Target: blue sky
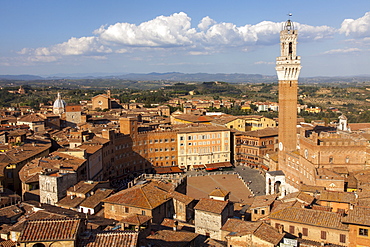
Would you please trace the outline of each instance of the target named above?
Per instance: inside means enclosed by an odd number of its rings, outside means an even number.
[[[299,32],[298,54],[302,61],[301,76],[345,76],[370,74],[370,0],[345,1],[341,0],[311,1],[255,1],[239,0],[231,1],[205,0],[201,1],[121,0],[68,0],[58,1],[42,0],[12,1],[0,0],[0,74],[26,74],[43,75],[80,73],[85,74],[106,73],[110,74],[131,73],[172,72],[195,73],[199,72],[214,73],[256,73],[268,75],[275,74],[275,59],[279,54],[279,33],[282,24],[288,17],[288,13],[293,13],[292,19]]]

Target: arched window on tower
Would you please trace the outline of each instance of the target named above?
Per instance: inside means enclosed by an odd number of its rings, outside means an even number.
[[[288,52],[289,56],[292,56],[293,49],[292,46],[292,42],[290,42],[289,45],[289,54]]]

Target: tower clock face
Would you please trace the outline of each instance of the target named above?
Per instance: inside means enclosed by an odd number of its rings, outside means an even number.
[[[281,142],[279,142],[279,150],[282,151],[283,149],[283,143]]]

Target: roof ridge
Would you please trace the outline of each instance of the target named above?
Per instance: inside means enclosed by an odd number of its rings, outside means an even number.
[[[142,193],[145,199],[149,205],[151,209],[153,207],[148,198],[146,194],[143,189],[144,186],[142,186],[141,185],[140,190]]]

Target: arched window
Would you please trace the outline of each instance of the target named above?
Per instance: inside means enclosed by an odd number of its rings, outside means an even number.
[[[33,247],[47,247],[43,244],[41,243],[37,243],[32,246]]]

